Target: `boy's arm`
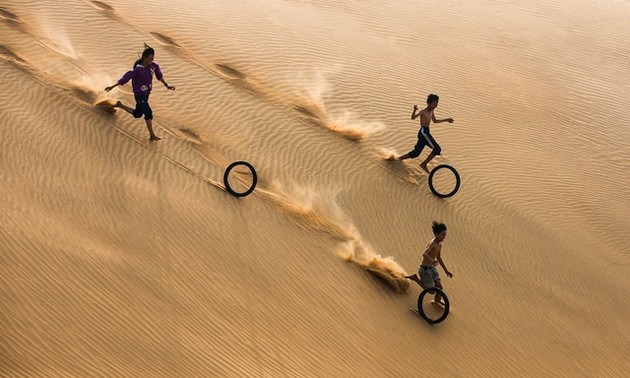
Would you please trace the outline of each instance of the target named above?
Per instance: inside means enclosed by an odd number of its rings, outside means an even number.
[[[166,88],[171,90],[175,90],[175,86],[172,86],[168,85],[163,76],[158,80],[161,81],[163,83]]]
[[[158,64],[154,62],[155,63],[152,63],[155,69],[155,75],[158,80],[168,89],[171,90],[175,90],[175,87],[173,86],[167,85],[169,84],[165,81],[164,76]]]
[[[413,110],[412,112],[411,119],[414,120],[419,116],[421,115],[421,112],[418,112],[418,114],[416,114],[416,111],[418,111],[418,106],[414,104]]]
[[[117,83],[111,86],[105,88],[105,91],[108,92],[110,91],[117,86],[125,84],[135,76],[135,68],[134,70],[128,71],[125,73]]]
[[[111,91],[114,88],[119,85],[121,84],[117,83],[111,86],[106,87],[105,90],[107,92]]]
[[[448,277],[452,279],[453,275],[446,267],[441,257],[441,250],[437,255],[437,260],[442,268],[445,272]]]
[[[436,115],[432,115],[432,120],[434,123],[438,123],[447,122],[452,123],[455,121],[452,118],[438,119],[434,116]]]

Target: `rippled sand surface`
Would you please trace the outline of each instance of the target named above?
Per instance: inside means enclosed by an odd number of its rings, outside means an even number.
[[[630,141],[630,2],[613,0],[560,2],[490,1],[457,2],[292,0],[174,1],[157,0],[144,4],[114,0],[100,1],[6,0],[0,4],[0,202],[3,211],[0,238],[0,377],[387,377],[417,375],[441,377],[625,377],[630,375]],[[393,161],[389,158],[408,152],[416,142],[418,123],[409,119],[413,104],[423,105],[429,92],[441,95],[436,117],[456,120],[431,126],[444,152],[429,165],[454,165],[463,179],[460,191],[448,200],[432,196],[419,160]],[[440,272],[452,311],[443,323],[431,326],[411,312],[421,288],[403,276],[417,270],[434,219],[449,226],[442,253],[453,279]],[[151,100],[159,142],[150,142],[144,122],[109,107],[116,99],[133,106],[131,84],[104,93],[136,60],[145,42],[151,46],[173,92],[155,81]],[[255,165],[259,179],[255,193],[241,199],[229,195],[222,184],[225,167],[240,159]],[[384,280],[365,269],[378,269]]]

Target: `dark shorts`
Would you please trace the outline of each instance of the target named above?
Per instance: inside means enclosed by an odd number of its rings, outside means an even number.
[[[432,136],[428,127],[421,127],[421,128],[418,134],[418,141],[413,150],[408,153],[411,158],[417,158],[421,153],[424,147],[427,146],[432,149],[432,153],[436,155],[441,155],[441,148]]]
[[[136,118],[141,118],[144,114],[145,120],[152,120],[153,116],[152,110],[148,102],[149,95],[134,95],[136,102],[136,107],[133,112],[133,116]]]

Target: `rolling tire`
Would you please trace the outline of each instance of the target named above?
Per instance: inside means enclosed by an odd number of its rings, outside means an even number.
[[[440,164],[431,170],[428,179],[429,188],[434,195],[440,198],[447,198],[453,196],[459,190],[461,183],[461,179],[457,170],[453,167],[449,165],[445,164]],[[447,193],[441,193],[436,190],[433,184],[433,178],[436,172],[442,169],[446,169],[450,170],[453,174],[456,180],[455,186],[451,192]]]
[[[436,324],[441,322],[446,319],[449,313],[450,308],[450,304],[449,300],[444,291],[436,287],[430,287],[432,288],[427,288],[422,291],[419,295],[417,305],[419,314],[428,322],[432,324]],[[433,319],[427,316],[424,311],[423,306],[423,301],[424,297],[428,294],[434,294],[435,291],[438,291],[441,295],[445,303],[444,307],[444,311],[442,315],[437,319]]]
[[[225,170],[223,179],[226,190],[231,194],[237,197],[243,197],[247,196],[253,192],[257,184],[257,173],[253,166],[249,162],[245,161],[235,161],[230,164]],[[229,176],[232,169],[241,165],[246,166],[250,171],[252,175],[252,183],[250,187],[246,191],[242,192],[238,192],[233,189],[229,184]]]

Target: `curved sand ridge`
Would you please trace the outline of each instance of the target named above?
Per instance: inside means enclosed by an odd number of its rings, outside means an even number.
[[[177,5],[159,0],[146,9],[118,1],[64,2],[64,12],[49,12],[60,4],[12,2],[0,6],[0,73],[5,84],[0,89],[0,191],[6,222],[0,231],[2,301],[3,376],[297,376],[382,377],[417,372],[417,352],[430,344],[443,363],[425,368],[427,374],[447,376],[584,375],[622,376],[630,368],[625,357],[630,284],[626,278],[630,198],[625,186],[629,114],[622,100],[629,94],[627,5],[618,2],[526,5],[478,3],[421,7],[414,3],[353,5],[325,1],[203,2],[184,0]],[[456,122],[431,127],[444,152],[431,164],[450,163],[460,171],[464,185],[455,197],[441,201],[431,195],[417,161],[395,162],[390,157],[407,152],[415,143],[418,123],[410,120],[411,107],[433,91],[442,96],[436,117],[454,117]],[[442,252],[454,279],[441,278],[454,308],[446,323],[431,328],[409,311],[420,289],[400,276],[415,271],[431,234],[430,221],[443,220],[450,230]],[[113,100],[134,103],[129,85],[107,94],[102,91],[130,67],[145,42],[157,49],[156,57],[175,93],[156,84],[151,99],[159,142],[149,143],[144,122],[110,109]],[[233,160],[251,160],[260,175],[259,188],[249,197],[237,200],[220,189],[223,169]],[[384,284],[357,267],[379,269],[392,279]],[[395,296],[388,286],[407,293]]]
[[[266,102],[279,103],[282,111],[306,124],[328,129],[350,140],[357,141],[363,140],[371,134],[385,128],[382,124],[375,122],[357,121],[349,122],[352,116],[351,112],[347,111],[336,116],[329,115],[326,110],[316,86],[314,90],[307,89],[296,98],[291,99],[292,103],[286,103],[278,93],[278,89],[266,89],[254,79],[230,65],[223,63],[215,63],[211,65],[205,63],[191,51],[186,49],[169,36],[156,32],[151,32],[152,36],[158,41],[180,57],[256,97]]]

